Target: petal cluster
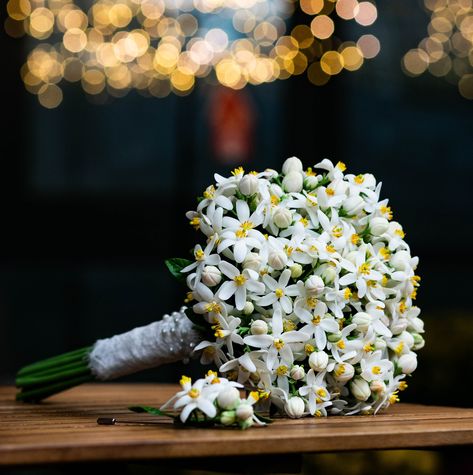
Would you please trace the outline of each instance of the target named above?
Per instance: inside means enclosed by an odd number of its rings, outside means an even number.
[[[381,185],[372,174],[348,174],[343,163],[334,164],[326,159],[306,170],[299,159],[291,157],[284,163],[281,174],[274,170],[246,173],[241,167],[233,171],[230,177],[215,176],[216,183],[207,188],[196,209],[187,213],[191,225],[203,234],[203,239],[194,247],[194,263],[184,269],[194,312],[208,330],[206,339],[197,346],[202,363],[214,363],[222,374],[252,390],[268,393],[272,402],[289,416],[368,413],[375,412],[399,400],[398,392],[408,387],[404,379],[417,368],[417,352],[423,345],[423,324],[415,301],[420,278],[416,273],[418,258],[412,256],[402,226],[395,221],[387,200],[380,198]],[[207,403],[185,399],[184,405],[191,404],[206,412]]]

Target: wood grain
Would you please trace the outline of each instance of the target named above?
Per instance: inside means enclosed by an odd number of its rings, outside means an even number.
[[[178,428],[165,418],[130,413],[126,407],[133,405],[159,406],[173,394],[178,387],[168,385],[108,383],[84,385],[55,396],[38,405],[30,405],[14,401],[14,387],[0,387],[0,465],[19,465],[73,462],[152,460],[196,457],[307,453],[369,449],[420,448],[473,444],[473,409],[427,406],[400,403],[375,416],[308,418],[296,420],[280,419],[267,427],[247,430]],[[98,426],[96,421],[99,416],[111,416],[136,421],[130,425]],[[142,419],[156,421],[153,425],[139,424]]]

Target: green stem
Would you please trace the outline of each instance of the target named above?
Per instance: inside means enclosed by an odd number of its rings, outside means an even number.
[[[89,373],[88,374],[70,379],[65,380],[58,383],[51,384],[43,387],[38,388],[19,392],[16,396],[17,401],[29,402],[38,402],[52,395],[65,390],[81,384],[87,382],[93,381],[95,379],[93,375]]]
[[[24,376],[29,375],[40,372],[43,372],[50,369],[67,364],[80,361],[90,353],[92,347],[88,347],[77,350],[60,355],[37,362],[26,366],[22,368],[18,371],[17,376]]]
[[[85,375],[86,374],[90,374],[90,370],[86,363],[78,366],[73,369],[65,370],[40,376],[29,376],[18,378],[16,382],[17,386],[23,389],[27,388],[41,385],[42,386],[48,385],[52,383]]]
[[[22,386],[20,380],[24,379],[35,378],[40,378],[50,376],[59,372],[76,369],[84,367],[88,365],[88,360],[85,356],[79,360],[71,362],[65,362],[64,364],[29,373],[18,375],[16,379],[17,385]]]

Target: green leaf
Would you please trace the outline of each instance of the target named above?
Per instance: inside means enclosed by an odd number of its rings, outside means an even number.
[[[204,319],[200,316],[196,314],[189,308],[187,308],[184,313],[185,313],[188,319],[193,323],[195,328],[200,331],[206,334],[212,329],[208,326],[202,325],[202,323],[206,323]]]
[[[273,422],[273,419],[271,419],[267,417],[260,415],[259,413],[255,413],[256,417],[261,421],[265,423],[269,424]]]
[[[186,275],[182,274],[182,269],[193,263],[190,260],[181,258],[171,258],[164,261],[167,267],[171,273],[177,280],[181,282],[185,282],[185,276]]]
[[[164,412],[157,408],[155,408],[148,406],[132,406],[128,408],[128,409],[133,412],[138,413],[146,413],[159,416],[164,416],[174,418],[174,416],[168,413]]]

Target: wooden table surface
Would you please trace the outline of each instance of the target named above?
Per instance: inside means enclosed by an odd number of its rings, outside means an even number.
[[[210,429],[180,428],[173,425],[171,420],[158,418],[143,414],[133,414],[126,409],[131,405],[149,405],[157,407],[171,396],[178,387],[168,385],[107,383],[85,385],[55,396],[38,405],[14,402],[14,387],[0,387],[0,465],[50,464],[72,462],[153,460],[245,455],[292,454],[370,449],[423,448],[473,444],[473,409],[427,406],[400,403],[375,416],[365,416],[291,419],[279,419],[269,426],[242,431],[234,429],[216,428]],[[107,426],[98,425],[96,421],[99,416],[113,416],[134,420],[138,423]],[[151,425],[139,424],[142,418],[159,422]]]

